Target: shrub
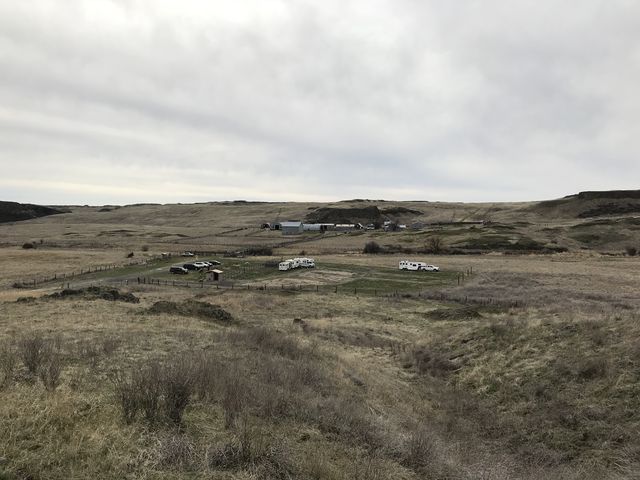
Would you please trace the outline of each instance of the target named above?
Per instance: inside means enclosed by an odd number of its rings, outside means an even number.
[[[286,445],[283,441],[275,441],[266,435],[263,429],[251,425],[245,418],[240,430],[230,442],[219,444],[209,448],[207,453],[208,467],[215,469],[227,469],[248,468],[252,474],[252,478],[272,480],[298,478],[295,474],[295,469]]]
[[[25,336],[19,340],[18,345],[19,354],[24,365],[27,369],[30,375],[35,376],[44,360],[48,342],[43,337],[38,334],[34,334],[30,337]]]
[[[363,251],[363,253],[368,254],[378,254],[382,252],[382,248],[378,243],[374,241],[370,241],[365,244]]]
[[[444,247],[442,238],[438,236],[433,236],[428,239],[426,247],[429,253],[438,254],[442,252],[443,248]]]
[[[148,245],[144,245],[141,247],[141,251],[146,252],[150,251],[149,250],[149,246]]]
[[[193,374],[193,361],[184,357],[167,365],[162,372],[161,379],[161,385],[163,394],[164,412],[166,416],[173,424],[178,425],[182,424],[182,418],[184,411],[188,405],[191,397],[194,392],[195,382],[195,377]]]
[[[192,470],[196,468],[198,463],[198,453],[195,445],[186,435],[169,435],[159,440],[156,453],[159,466],[167,468],[173,468],[181,470]]]
[[[410,433],[406,445],[405,457],[401,460],[404,465],[414,469],[423,469],[433,463],[435,456],[435,443],[433,433],[424,425],[420,425]]]
[[[38,373],[41,380],[46,389],[53,392],[60,384],[60,375],[62,371],[62,359],[60,353],[50,344],[48,344],[44,355],[42,364],[39,369]]]
[[[27,242],[22,245],[23,250],[24,249],[35,249],[36,247],[37,246],[33,243],[31,242]]]
[[[12,345],[9,341],[5,341],[0,344],[0,389],[8,386],[12,382],[15,369],[17,362],[17,357],[14,345]]]
[[[578,377],[585,380],[589,380],[606,376],[608,369],[608,363],[606,359],[597,357],[599,358],[594,358],[583,360],[579,366],[577,370]]]
[[[164,364],[157,360],[150,360],[147,364],[137,368],[127,376],[116,374],[112,378],[125,422],[129,424],[134,421],[138,413],[142,414],[147,422],[154,423],[165,421],[177,425],[181,424],[184,411],[188,405],[195,390],[195,384],[196,378],[194,364],[191,357],[180,357]]]
[[[254,247],[249,247],[244,250],[244,254],[250,256],[273,256],[273,248],[266,246],[256,246]]]
[[[249,400],[249,393],[248,386],[243,380],[238,369],[236,368],[226,374],[222,382],[222,393],[221,404],[224,411],[225,424],[225,428],[230,429],[235,427],[237,420],[246,408]]]
[[[637,248],[632,246],[628,246],[625,250],[626,250],[626,254],[629,256],[636,256],[637,252]]]

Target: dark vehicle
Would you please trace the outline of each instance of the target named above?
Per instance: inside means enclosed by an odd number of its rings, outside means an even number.
[[[199,270],[199,267],[192,263],[185,263],[182,267],[188,270]]]
[[[188,269],[185,268],[181,266],[172,266],[171,268],[170,266],[169,272],[173,274],[187,274],[189,273]]]

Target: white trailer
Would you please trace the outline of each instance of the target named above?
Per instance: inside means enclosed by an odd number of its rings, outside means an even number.
[[[399,262],[399,270],[423,271],[432,271],[439,272],[439,267],[433,265],[427,264],[424,262],[405,260]]]
[[[315,267],[315,263],[314,259],[305,257],[301,257],[303,258],[296,258],[293,260],[297,260],[300,267],[307,268],[313,268]]]
[[[292,265],[291,261],[287,260],[279,263],[279,270],[281,271],[285,271],[289,270],[293,268]]]
[[[313,258],[301,257],[295,257],[297,258],[288,259],[280,262],[278,267],[280,271],[285,271],[300,268],[315,268],[315,261]]]

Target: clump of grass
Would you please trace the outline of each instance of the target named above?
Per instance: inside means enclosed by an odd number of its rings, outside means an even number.
[[[121,407],[123,417],[126,423],[132,423],[140,413],[148,423],[153,424],[164,422],[179,426],[182,422],[182,417],[188,405],[195,390],[196,366],[191,357],[185,356],[163,363],[158,360],[151,360],[145,365],[138,367],[127,376],[119,374],[112,377],[117,397]]]
[[[592,358],[588,358],[583,360],[578,364],[577,375],[580,379],[587,380],[593,380],[593,379],[605,377],[609,369],[609,364],[606,358],[600,357],[596,357]]]
[[[12,342],[6,340],[0,343],[0,372],[1,376],[0,381],[0,389],[7,387],[13,382],[14,373],[17,365],[18,358],[15,346]]]
[[[159,467],[173,469],[183,471],[190,471],[198,469],[201,463],[200,455],[196,446],[192,440],[187,436],[183,434],[172,434],[159,438],[155,453],[157,458],[156,462]]]
[[[445,377],[458,368],[454,363],[441,353],[425,345],[420,345],[404,352],[401,356],[401,361],[404,368],[414,368],[419,374],[426,375],[430,375],[434,377]]]
[[[49,344],[45,351],[44,359],[38,371],[38,374],[45,388],[50,391],[54,391],[60,384],[60,377],[62,370],[62,357],[59,351],[54,348],[52,344]]]
[[[243,468],[249,470],[259,479],[285,479],[296,478],[297,468],[293,463],[286,444],[283,439],[276,440],[267,435],[264,428],[254,425],[245,417],[240,428],[230,441],[211,446],[207,453],[208,466],[212,469],[221,469],[226,470]]]
[[[183,302],[163,301],[155,302],[146,312],[150,314],[170,314],[188,316],[200,318],[206,320],[218,322],[226,324],[232,323],[234,320],[232,315],[218,305],[192,300],[188,300]]]
[[[45,358],[47,353],[48,343],[40,334],[34,333],[32,334],[23,336],[18,342],[18,352],[21,359],[28,372],[31,376],[35,376],[37,373]]]

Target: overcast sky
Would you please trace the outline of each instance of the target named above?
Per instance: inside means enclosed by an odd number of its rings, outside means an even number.
[[[142,202],[186,202],[235,199],[262,200],[335,200],[355,198],[461,201],[499,201],[549,199],[584,190],[640,188],[640,4],[635,0],[387,0],[337,1],[217,0],[0,0],[0,199],[49,204],[118,204]]]

